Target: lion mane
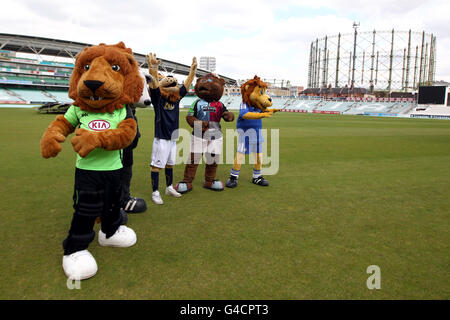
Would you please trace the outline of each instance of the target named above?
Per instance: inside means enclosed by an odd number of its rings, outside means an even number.
[[[178,87],[172,88],[166,88],[160,87],[160,91],[162,96],[167,100],[173,103],[180,101],[182,98],[179,93],[180,91]]]
[[[143,90],[143,82],[139,72],[138,64],[133,56],[132,50],[126,47],[123,42],[113,45],[107,45],[103,43],[96,46],[87,47],[77,55],[74,69],[70,79],[69,90],[69,97],[74,100],[74,105],[78,106],[82,110],[99,113],[112,112],[116,109],[120,109],[126,104],[130,104],[139,101],[141,95]]]
[[[260,78],[256,75],[255,74],[254,78],[247,81],[241,85],[241,89],[242,101],[248,105],[252,105],[251,101],[250,100],[250,94],[254,91],[255,87],[260,86],[258,87],[264,88],[268,88],[268,84],[260,80]]]

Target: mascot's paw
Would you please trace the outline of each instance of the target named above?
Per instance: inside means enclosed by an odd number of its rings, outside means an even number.
[[[260,177],[254,178],[252,179],[252,183],[257,185],[264,186],[268,186],[269,184],[270,183],[266,180],[265,180],[263,176],[258,176]]]
[[[123,210],[127,213],[141,213],[146,211],[147,209],[146,203],[144,199],[141,198],[131,197],[124,203],[123,208]]]
[[[66,275],[69,279],[76,280],[82,280],[87,279],[95,275],[98,269],[97,264],[94,258],[89,251],[85,250],[81,250],[83,251],[78,251],[69,255],[63,255],[63,269]]]
[[[135,233],[132,229],[125,226],[126,225],[121,225],[117,230],[111,237],[107,238],[105,233],[100,230],[98,236],[98,241],[101,246],[118,247],[130,247],[134,245],[137,241],[137,237]]]
[[[222,191],[224,190],[224,186],[223,182],[222,182],[218,180],[215,180],[211,181],[205,181],[203,187],[214,191]]]
[[[81,157],[85,157],[93,150],[100,145],[100,141],[98,136],[95,132],[91,132],[87,130],[83,129],[77,129],[75,135],[71,140],[74,149]]]
[[[175,189],[178,193],[183,194],[184,194],[192,190],[192,184],[190,183],[184,182],[186,181],[182,181],[175,185]]]
[[[226,183],[226,187],[230,188],[234,188],[237,187],[238,183],[238,179],[236,177],[232,176],[230,176]]]
[[[202,130],[203,132],[209,129],[209,122],[207,121],[202,121]]]
[[[233,113],[231,112],[226,112],[223,114],[223,118],[226,122],[230,122],[234,121],[235,118]]]
[[[61,143],[65,141],[65,136],[60,133],[50,133],[50,132],[44,136],[41,140],[40,144],[41,148],[41,153],[44,158],[56,157],[57,155],[62,149]]]

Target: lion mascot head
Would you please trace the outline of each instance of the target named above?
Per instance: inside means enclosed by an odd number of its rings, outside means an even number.
[[[200,98],[208,102],[218,101],[222,96],[224,91],[225,81],[223,78],[220,78],[216,75],[212,73],[207,74],[198,78],[194,88],[196,95]]]
[[[253,79],[248,80],[248,81],[241,85],[241,91],[242,99],[243,103],[245,103],[250,106],[256,107],[263,111],[272,106],[272,100],[266,92],[268,85],[261,81],[259,77],[255,75]]]
[[[78,54],[70,81],[69,88],[69,97],[75,100],[73,104],[84,110],[97,113],[112,112],[116,109],[120,109],[126,104],[131,104],[139,101],[143,91],[143,80],[140,75],[138,65],[134,57],[131,48],[126,48],[125,43],[121,42],[115,45],[107,45],[102,43],[96,46],[88,47]]]
[[[183,98],[180,95],[180,88],[179,88],[177,79],[172,75],[162,76],[164,75],[159,74],[159,83],[161,95],[167,100],[174,103],[179,101]]]

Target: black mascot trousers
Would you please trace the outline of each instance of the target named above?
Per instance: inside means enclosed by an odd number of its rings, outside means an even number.
[[[121,177],[122,169],[110,171],[98,171],[84,170],[76,168],[75,173],[75,182],[73,198],[73,203],[74,212],[68,236],[63,242],[64,255],[68,255],[78,251],[85,250],[96,236],[93,228],[97,217],[101,217],[101,230],[105,233],[107,238],[111,237],[117,230],[123,221],[120,212],[122,190],[121,185]]]
[[[129,200],[131,196],[130,191],[131,180],[132,176],[133,154],[133,150],[130,146],[124,149],[123,150],[123,160],[122,158],[123,168],[121,173],[122,195],[122,199],[124,203],[123,206]]]

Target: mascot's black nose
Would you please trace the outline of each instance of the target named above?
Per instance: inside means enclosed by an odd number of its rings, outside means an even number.
[[[271,98],[267,99],[271,102],[272,102],[272,99]]]
[[[91,90],[94,95],[95,93],[95,91],[104,84],[104,82],[93,80],[88,80],[84,81],[84,83],[86,86],[87,87]]]
[[[144,103],[144,105],[149,106],[151,104],[151,100],[145,100]]]

